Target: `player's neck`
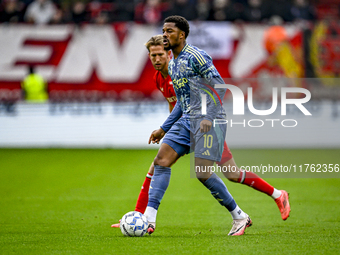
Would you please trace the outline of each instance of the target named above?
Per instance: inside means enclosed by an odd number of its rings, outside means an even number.
[[[162,68],[164,69],[160,70],[161,75],[162,73],[163,78],[165,78],[166,79],[168,75],[168,63],[166,63],[166,65]]]
[[[176,59],[181,52],[185,45],[186,45],[186,41],[183,41],[182,43],[177,46],[177,47],[172,50],[174,58]]]
[[[163,78],[167,78],[168,74],[168,67],[166,66],[167,67],[163,69],[165,70],[160,70],[160,72],[163,77]]]

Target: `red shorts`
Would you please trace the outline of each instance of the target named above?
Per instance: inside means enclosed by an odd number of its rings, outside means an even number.
[[[233,158],[231,157],[233,157],[231,152],[227,145],[226,140],[224,143],[224,148],[220,162],[215,162],[219,165],[223,165],[223,164],[231,159]]]

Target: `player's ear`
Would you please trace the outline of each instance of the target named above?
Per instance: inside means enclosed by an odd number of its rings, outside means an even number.
[[[186,32],[182,31],[180,33],[180,39],[185,39],[185,33]]]
[[[170,50],[168,51],[167,52],[169,60],[171,57],[171,51]]]

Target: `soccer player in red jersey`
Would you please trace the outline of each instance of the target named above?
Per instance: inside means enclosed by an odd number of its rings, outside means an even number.
[[[228,147],[226,142],[224,142],[224,149],[221,160],[222,161],[216,163],[224,169],[228,169],[228,171],[223,171],[224,176],[230,181],[244,184],[268,195],[274,199],[280,211],[282,219],[285,220],[289,217],[290,208],[287,191],[282,190],[278,190],[254,173],[243,170],[238,168]],[[157,88],[159,89],[168,102],[170,113],[177,102],[176,96],[170,76],[168,74],[168,66],[171,56],[171,51],[165,50],[163,44],[163,35],[158,35],[153,37],[145,44],[149,52],[149,57],[156,71],[153,78]],[[141,189],[136,205],[135,210],[144,213],[148,203],[148,193],[150,184],[154,171],[154,166],[152,162]],[[117,224],[113,224],[112,227],[119,227],[119,223]]]
[[[157,36],[153,36],[145,45],[149,52],[148,54],[152,64],[156,71],[153,77],[156,86],[160,91],[166,99],[169,105],[169,110],[171,114],[171,112],[176,104],[177,100],[176,96],[170,76],[168,73],[168,64],[171,58],[171,51],[164,50],[163,43],[163,38],[162,34]],[[148,195],[150,183],[154,172],[154,167],[153,162],[150,167],[146,176],[136,203],[135,210],[139,212],[144,213],[148,203]],[[119,223],[118,224],[114,224],[110,227],[119,227]]]

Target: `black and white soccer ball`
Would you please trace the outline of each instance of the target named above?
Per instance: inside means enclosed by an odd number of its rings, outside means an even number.
[[[148,222],[145,215],[139,212],[135,211],[131,211],[131,212],[126,213],[122,218],[120,222],[120,228],[122,233],[126,236],[133,236],[142,237],[147,232],[148,226]]]

